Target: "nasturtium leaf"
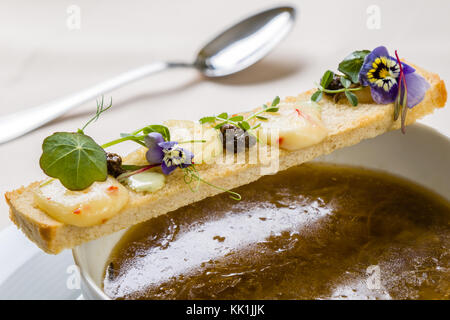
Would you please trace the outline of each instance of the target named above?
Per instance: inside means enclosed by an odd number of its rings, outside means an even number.
[[[353,105],[351,106],[357,106],[358,104],[358,100],[356,95],[349,91],[345,91],[345,95],[350,103]]]
[[[323,91],[318,90],[311,96],[311,100],[315,102],[319,102],[322,98],[323,93],[321,92]]]
[[[324,74],[321,79],[320,85],[325,89],[329,86],[333,79],[334,73],[332,71],[328,70],[324,73]]]
[[[42,169],[48,176],[59,179],[62,184],[69,190],[84,190],[96,181],[105,181],[107,177],[107,170],[106,153],[92,138],[82,133],[57,132],[45,139],[42,146],[43,152],[39,162]]]
[[[362,50],[360,51],[355,51],[346,57],[339,65],[338,70],[340,71],[349,77],[353,83],[359,83],[359,73],[362,66],[364,62],[365,57],[371,52],[367,50]]]
[[[143,130],[144,135],[146,135],[152,132],[155,132],[160,133],[163,137],[165,141],[170,141],[170,133],[169,129],[165,126],[161,125],[150,125],[146,127]]]

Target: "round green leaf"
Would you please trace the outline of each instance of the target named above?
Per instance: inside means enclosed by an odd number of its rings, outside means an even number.
[[[57,132],[45,139],[42,146],[43,152],[39,162],[42,169],[48,176],[59,179],[64,186],[70,190],[82,190],[88,188],[94,181],[105,181],[107,177],[107,173],[106,152],[90,137],[81,133]]]
[[[339,65],[338,70],[340,71],[349,77],[353,83],[359,83],[359,73],[362,66],[364,62],[365,57],[371,52],[367,50],[362,50],[360,51],[355,51],[346,57]]]

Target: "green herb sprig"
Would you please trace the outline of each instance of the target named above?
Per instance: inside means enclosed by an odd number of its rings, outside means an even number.
[[[80,129],[78,129],[78,133],[84,134],[84,131],[87,126],[93,122],[97,121],[101,114],[103,113],[112,107],[112,97],[110,100],[110,104],[106,107],[104,107],[104,96],[102,96],[101,100],[97,100],[97,107],[95,115],[85,123],[83,127]]]
[[[210,123],[214,123],[219,122],[213,127],[216,129],[220,129],[223,125],[227,124],[231,124],[236,126],[240,128],[245,131],[249,131],[257,129],[262,123],[258,123],[252,127],[248,122],[253,119],[263,120],[264,121],[269,119],[261,115],[264,113],[271,113],[278,112],[279,108],[278,105],[280,101],[280,97],[276,96],[269,107],[267,104],[262,105],[262,109],[252,114],[245,118],[241,115],[238,115],[230,117],[225,111],[217,116],[212,116],[204,117],[199,120],[200,124]]]
[[[328,70],[324,73],[320,81],[320,84],[316,84],[318,89],[311,97],[311,101],[318,102],[322,99],[324,93],[332,95],[344,93],[345,96],[352,106],[358,106],[358,98],[353,92],[362,90],[366,88],[359,83],[359,73],[365,58],[371,51],[366,50],[362,50],[360,51],[355,51],[346,57],[339,65],[338,70],[343,74],[337,74],[332,71]],[[335,89],[330,88],[331,83],[337,80],[338,78],[341,88]]]
[[[335,95],[334,94],[344,93],[347,99],[351,105],[356,106],[358,105],[358,100],[357,96],[352,92],[357,91],[364,90],[364,87],[360,85],[358,86],[352,86],[352,82],[345,76],[341,75],[337,75],[328,69],[324,74],[321,80],[320,84],[316,84],[318,89],[311,97],[311,101],[318,102],[322,99],[324,93]],[[343,88],[339,89],[328,89],[331,82],[335,77],[339,78],[340,83]]]

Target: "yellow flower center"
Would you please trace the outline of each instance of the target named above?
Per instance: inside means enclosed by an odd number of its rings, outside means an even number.
[[[372,69],[367,73],[367,77],[370,82],[385,90],[387,92],[397,83],[397,79],[400,73],[400,70],[397,61],[393,60],[388,57],[378,57],[373,61],[372,65]]]
[[[380,78],[386,78],[390,76],[391,75],[390,73],[387,69],[383,68],[384,69],[380,70],[379,74]]]

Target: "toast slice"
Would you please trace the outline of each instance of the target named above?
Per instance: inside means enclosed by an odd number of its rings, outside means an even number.
[[[121,212],[102,224],[89,227],[79,227],[58,222],[36,207],[34,203],[32,189],[38,187],[40,182],[6,193],[5,197],[10,207],[10,218],[28,237],[47,253],[56,254],[67,248],[72,248],[83,243],[112,233],[222,192],[203,183],[197,192],[191,192],[185,184],[181,170],[177,170],[167,177],[167,184],[161,189],[151,194],[142,194],[131,191],[129,200]],[[332,98],[324,97],[320,103],[322,107],[322,119],[328,131],[328,136],[318,144],[296,151],[279,150],[279,171],[284,170],[338,149],[356,144],[362,140],[375,137],[385,132],[400,128],[400,120],[393,121],[393,104],[379,105],[373,102],[361,103],[355,108],[345,103],[336,104]],[[261,177],[261,164],[247,164],[217,165],[198,166],[200,176],[205,180],[225,188],[230,189],[250,183]],[[414,66],[418,72],[429,82],[430,86],[423,101],[408,112],[406,124],[410,124],[422,117],[445,105],[447,96],[445,85],[438,75]],[[287,97],[284,102],[295,103],[299,99],[308,101],[314,90],[310,90],[295,97]],[[141,149],[125,157],[124,163],[133,164],[143,157]]]

